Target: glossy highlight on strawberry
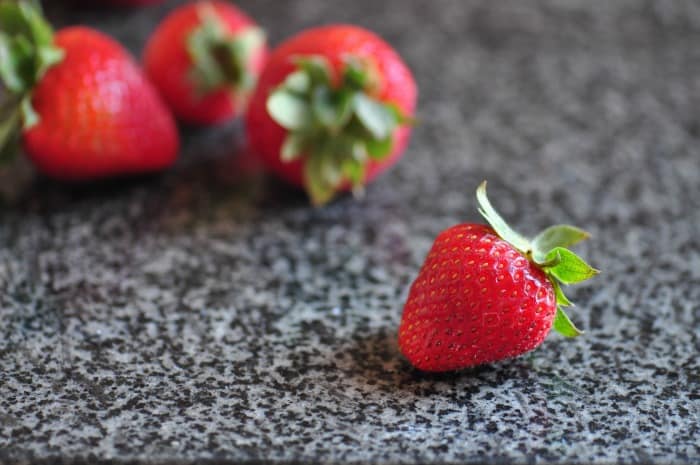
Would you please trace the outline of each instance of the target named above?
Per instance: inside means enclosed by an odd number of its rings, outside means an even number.
[[[492,226],[480,224],[460,224],[447,229],[438,235],[409,293],[399,331],[399,345],[402,352],[416,368],[426,371],[450,371],[513,357],[528,352],[541,344],[552,327],[566,336],[572,337],[581,334],[561,308],[572,304],[561,291],[561,284],[580,282],[598,273],[566,248],[589,236],[578,228],[565,225],[549,228],[530,241],[511,230],[488,202],[484,183],[479,190],[480,211]]]

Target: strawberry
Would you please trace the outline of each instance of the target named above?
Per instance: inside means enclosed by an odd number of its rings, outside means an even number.
[[[176,157],[179,143],[176,128],[172,117],[131,57],[118,43],[99,32],[85,27],[72,27],[61,30],[54,37],[50,27],[41,16],[37,8],[28,2],[0,3],[0,58],[0,76],[8,89],[12,102],[2,110],[5,116],[0,125],[0,147],[20,138],[20,130],[26,153],[40,171],[51,177],[63,180],[86,180],[108,176],[156,171],[171,165]]]
[[[251,19],[233,5],[222,1],[201,1],[194,3],[186,4],[172,12],[157,28],[149,39],[144,56],[146,72],[176,116],[186,122],[198,124],[211,124],[221,122],[231,118],[242,111],[266,59],[267,51],[264,34]]]
[[[530,241],[511,229],[489,203],[485,181],[477,191],[480,212],[491,226],[476,224],[461,224],[451,227],[439,234],[410,290],[399,329],[399,346],[402,353],[417,369],[436,372],[460,369],[516,356],[532,350],[541,344],[552,327],[566,337],[581,335],[562,308],[571,304],[562,291],[561,284],[571,284],[591,278],[598,272],[566,248],[590,236],[580,229],[566,225],[549,227]]]
[[[319,205],[327,202],[339,191],[351,189],[357,191],[397,161],[406,147],[411,130],[410,123],[416,105],[417,89],[412,74],[396,52],[374,33],[353,25],[332,25],[307,30],[281,44],[270,56],[251,101],[246,122],[248,140],[252,150],[258,154],[269,169],[288,182],[305,188],[314,204]]]

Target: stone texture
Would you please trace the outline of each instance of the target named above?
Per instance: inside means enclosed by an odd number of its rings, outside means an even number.
[[[309,208],[301,194],[259,174],[242,147],[243,132],[237,124],[211,130],[187,130],[180,165],[162,176],[84,186],[67,186],[5,173],[3,189],[12,193],[0,211],[0,463],[84,463],[133,461],[138,464],[263,461],[411,463],[438,462],[532,463],[700,462],[700,120],[700,4],[692,1],[569,1],[241,0],[240,5],[261,20],[274,44],[303,26],[345,20],[378,30],[400,50],[415,71],[421,89],[420,122],[405,160],[358,200],[346,197],[319,211]],[[413,371],[396,350],[396,333],[404,297],[436,233],[455,222],[477,220],[473,191],[481,179],[489,179],[493,202],[525,233],[562,221],[584,226],[594,233],[594,241],[579,250],[605,274],[571,293],[579,305],[571,315],[588,334],[571,342],[551,334],[541,348],[521,358],[455,374],[430,376]],[[178,1],[140,11],[67,10],[55,1],[47,9],[57,23],[83,22],[104,28],[137,51],[153,24]]]

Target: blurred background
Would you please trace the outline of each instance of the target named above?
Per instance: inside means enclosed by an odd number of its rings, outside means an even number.
[[[423,166],[419,173],[434,172],[440,164],[446,173],[501,172],[505,162],[509,165],[509,180],[514,181],[535,171],[539,176],[564,178],[589,184],[610,184],[616,169],[623,170],[640,163],[641,158],[677,160],[681,181],[694,169],[679,152],[693,150],[699,132],[696,109],[700,103],[697,48],[692,45],[697,38],[698,5],[690,1],[634,1],[598,2],[505,0],[500,2],[404,0],[371,1],[269,0],[243,0],[237,3],[265,27],[272,45],[309,26],[332,22],[353,22],[377,31],[398,49],[415,72],[420,88],[420,119],[410,159]],[[98,1],[68,3],[54,0],[45,3],[49,16],[57,27],[78,23],[91,24],[118,38],[138,57],[149,33],[170,9],[184,2],[171,0],[145,8],[109,7]],[[181,162],[224,149],[218,142],[201,151],[202,137],[241,143],[239,131],[228,128],[217,131],[189,131]],[[594,160],[609,165],[604,178],[590,166]],[[675,169],[669,163],[658,170]]]
[[[700,104],[699,51],[693,45],[698,36],[699,8],[693,1],[632,1],[600,2],[507,0],[496,2],[447,0],[325,1],[315,0],[243,0],[236,3],[262,24],[272,45],[309,26],[333,22],[352,22],[375,30],[399,50],[416,75],[420,87],[419,122],[408,158],[421,169],[396,171],[408,177],[411,172],[425,174],[407,181],[420,184],[434,182],[445,176],[499,173],[509,185],[531,175],[572,183],[584,183],[589,191],[600,185],[614,185],[615,174],[650,161],[660,171],[659,184],[672,178],[663,174],[674,170],[673,183],[686,182],[695,170],[696,143],[700,130],[696,110]],[[49,17],[57,27],[81,23],[95,26],[119,39],[138,57],[151,30],[166,13],[183,1],[169,0],[145,8],[107,7],[101,1],[65,2],[54,0],[45,2]],[[186,130],[182,164],[201,158],[216,157],[243,143],[241,131],[235,125],[215,130]],[[641,194],[659,191],[642,183]],[[603,172],[594,168],[594,163],[605,163]],[[440,182],[420,189],[436,190]]]

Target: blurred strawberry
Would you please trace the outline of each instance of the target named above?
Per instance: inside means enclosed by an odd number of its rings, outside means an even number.
[[[272,52],[250,104],[246,124],[249,143],[269,169],[288,182],[305,188],[314,204],[325,204],[339,191],[351,189],[357,190],[394,164],[401,156],[408,142],[417,96],[416,84],[410,71],[395,50],[379,37],[370,31],[352,25],[333,25],[307,30],[288,40]]]
[[[97,31],[84,27],[71,27],[60,30],[55,36],[41,15],[37,4],[27,1],[0,3],[0,76],[9,94],[6,104],[0,109],[0,145],[7,152],[12,150],[12,142],[22,141],[26,152],[39,171],[57,179],[84,180],[123,174],[138,173],[160,170],[172,164],[177,156],[179,142],[173,118],[131,57],[117,42]]]
[[[158,27],[149,40],[144,56],[146,72],[176,116],[183,121],[198,124],[211,124],[221,122],[241,113],[254,86],[267,54],[264,34],[248,16],[231,4],[221,1],[201,1],[185,5],[173,11]]]

